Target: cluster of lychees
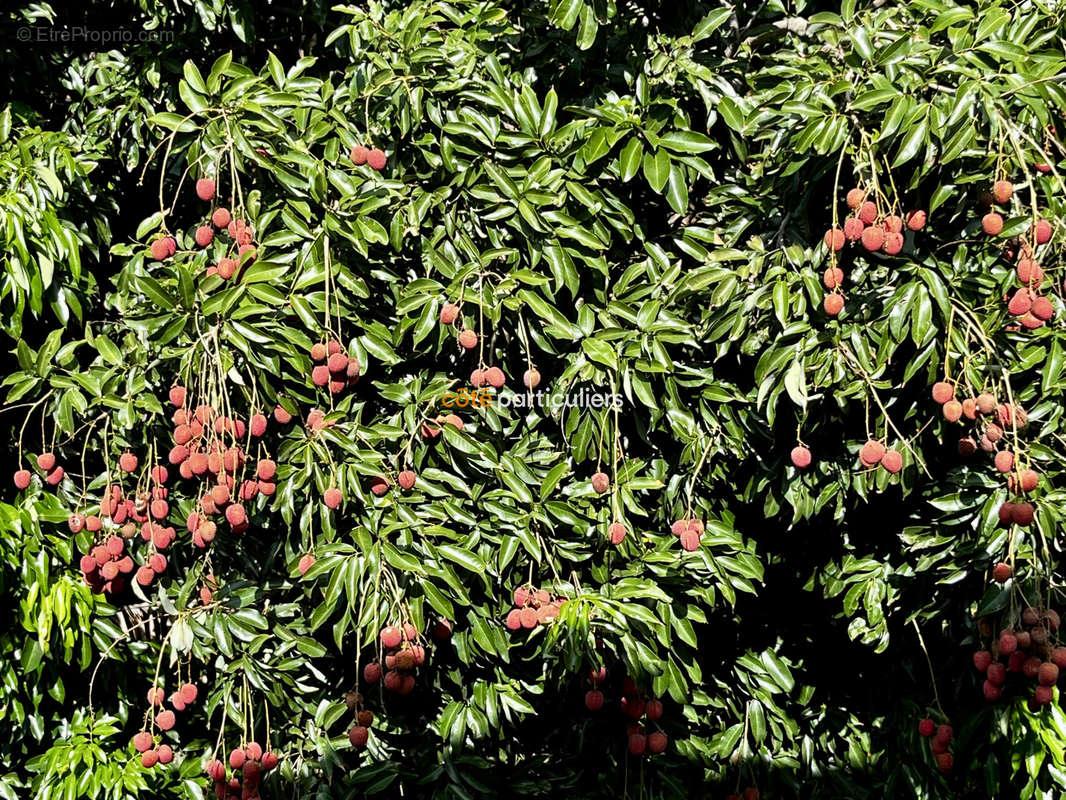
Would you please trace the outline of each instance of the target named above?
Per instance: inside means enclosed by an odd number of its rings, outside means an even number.
[[[44,452],[37,456],[36,465],[44,475],[44,482],[51,486],[56,486],[62,481],[66,473],[62,466],[57,465],[56,456],[50,452]],[[14,472],[14,483],[17,489],[24,490],[30,485],[32,478],[31,470],[21,469]]]
[[[560,608],[568,601],[564,598],[554,597],[546,589],[536,589],[526,586],[521,586],[515,589],[513,596],[514,607],[506,616],[505,625],[508,630],[514,631],[522,628],[529,629],[535,628],[539,624],[544,624],[558,616]]]
[[[469,328],[465,328],[459,306],[450,302],[443,305],[440,314],[440,319],[441,323],[447,326],[453,326],[459,320],[459,326],[460,330],[458,340],[461,346],[467,350],[471,350],[477,346],[479,339],[477,332]],[[500,386],[504,385],[501,380]],[[502,378],[502,371],[500,374]]]
[[[887,449],[883,443],[876,439],[868,439],[860,449],[859,454],[860,463],[866,468],[871,469],[879,465],[891,474],[897,474],[903,467],[902,455],[897,449]]]
[[[671,533],[679,539],[683,549],[690,552],[698,549],[705,526],[702,520],[691,518],[683,518],[674,521],[671,525]]]
[[[668,738],[661,730],[647,731],[645,723],[652,723],[658,728],[657,722],[663,715],[663,703],[655,698],[646,698],[644,694],[633,678],[627,676],[623,682],[621,704],[621,710],[631,720],[627,725],[627,738],[628,750],[631,755],[637,756],[646,754],[655,755],[664,751],[668,743]]]
[[[372,724],[374,717],[373,713],[369,710],[362,708],[363,698],[359,692],[350,692],[346,695],[345,702],[349,709],[353,711],[354,717],[353,724],[348,733],[349,741],[354,748],[359,749],[365,746],[369,737],[369,729]]]
[[[152,717],[153,725],[163,732],[173,729],[176,723],[175,711],[182,711],[197,700],[198,690],[194,683],[189,682],[184,684],[172,693],[170,700],[172,709],[154,710],[163,706],[166,694],[162,687],[154,686],[148,690],[147,699],[151,708],[145,718]],[[137,752],[141,753],[141,762],[144,767],[149,768],[159,764],[167,765],[173,758],[173,751],[169,744],[156,744],[155,738],[150,730],[144,729],[133,736],[133,743]]]
[[[337,394],[358,382],[360,375],[360,363],[357,357],[347,355],[342,344],[334,339],[324,343],[319,342],[313,345],[310,352],[312,360],[318,364],[312,368],[312,382],[319,387],[328,387],[331,394]]]
[[[262,746],[255,742],[249,742],[246,747],[234,749],[229,755],[228,763],[234,774],[228,778],[226,767],[219,759],[213,759],[207,763],[205,770],[208,777],[212,782],[214,795],[219,800],[260,800],[259,788],[264,773],[275,768],[279,761],[278,755],[270,751],[264,752]]]
[[[953,736],[953,730],[951,726],[946,724],[937,725],[931,718],[921,720],[918,727],[920,735],[927,738],[931,737],[930,746],[939,770],[944,773],[950,772],[953,767],[953,756],[949,749]]]
[[[384,657],[384,673],[381,662],[371,661],[364,667],[363,676],[367,683],[374,684],[383,679],[383,684],[386,689],[401,695],[408,695],[415,687],[414,670],[424,663],[426,655],[425,648],[419,642],[418,630],[408,622],[401,625],[390,625],[383,628],[380,634],[380,640],[385,652]]]
[[[258,459],[254,476],[238,480],[248,458],[244,446],[246,434],[257,439],[265,434],[268,422],[264,414],[254,414],[247,424],[219,413],[212,404],[201,404],[192,409],[185,387],[175,386],[169,391],[169,400],[176,408],[172,420],[175,426],[173,433],[174,446],[168,456],[170,463],[178,466],[181,477],[199,482],[199,510],[191,512],[186,519],[186,526],[192,534],[194,544],[203,548],[215,539],[217,525],[210,518],[221,512],[235,534],[243,532],[249,527],[249,518],[243,503],[252,500],[260,494],[271,497],[276,489],[276,463],[268,458]]]
[[[974,423],[974,432],[959,439],[958,452],[963,456],[973,456],[979,449],[993,455],[996,470],[1007,475],[1007,489],[1015,495],[1032,493],[1039,485],[1039,475],[1034,469],[1020,467],[1014,452],[1008,448],[1000,449],[1005,442],[1006,431],[1021,431],[1028,426],[1028,414],[1021,406],[998,402],[992,393],[983,392],[959,401],[956,397],[956,386],[948,380],[936,382],[932,389],[932,398],[941,405],[944,418],[953,423],[965,419]],[[1035,513],[1034,505],[1024,500],[1003,502],[999,510],[999,523],[1005,527],[1014,524],[1026,526],[1032,523]]]
[[[905,218],[894,213],[884,214],[867,189],[857,187],[847,191],[846,202],[852,213],[845,221],[843,227],[836,226],[826,231],[824,238],[825,245],[832,252],[841,251],[847,242],[858,242],[868,251],[896,255],[902,250],[904,243],[904,227],[914,232],[924,228],[926,221],[926,212],[922,210],[913,210],[907,213]],[[835,317],[844,307],[844,298],[840,290],[845,277],[842,269],[834,263],[823,273],[823,283],[830,292],[824,299],[823,307],[827,314]]]
[[[1036,679],[1037,685],[1028,702],[1033,711],[1051,702],[1061,669],[1066,668],[1066,647],[1056,646],[1052,641],[1060,626],[1060,615],[1053,610],[1028,606],[1021,614],[1019,627],[1004,628],[989,649],[975,651],[973,658],[974,667],[984,675],[983,694],[988,701],[993,702],[1001,698],[1009,673],[1015,673],[1031,680]],[[991,625],[985,620],[981,627],[982,634],[991,634]]]

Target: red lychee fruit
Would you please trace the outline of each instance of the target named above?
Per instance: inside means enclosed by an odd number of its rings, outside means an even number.
[[[859,452],[860,461],[866,466],[871,467],[880,463],[885,453],[885,448],[883,444],[877,440],[869,439],[862,447]]]
[[[644,753],[647,745],[647,740],[644,734],[634,733],[629,736],[628,741],[628,746],[629,752],[633,755],[640,755]]]
[[[342,353],[334,353],[328,356],[327,365],[330,373],[337,373],[344,372],[348,365],[348,358],[346,354]]]
[[[220,207],[215,210],[212,215],[211,220],[214,225],[219,228],[226,228],[229,224],[231,220],[231,216],[229,210],[223,207]]]
[[[886,469],[889,473],[894,474],[898,473],[902,467],[902,457],[901,453],[891,448],[885,452],[880,463],[882,467]]]
[[[159,713],[156,717],[156,723],[159,728],[164,731],[172,729],[176,721],[175,715],[173,711],[168,709]]]
[[[615,522],[608,526],[608,537],[611,544],[616,546],[621,544],[625,537],[627,532],[626,528],[621,522]]]
[[[999,583],[1004,583],[1012,577],[1012,569],[1009,564],[1002,562],[995,564],[993,571],[993,579]]]
[[[277,405],[273,411],[273,415],[276,421],[280,424],[286,424],[290,422],[293,416],[285,409],[281,405]]]
[[[979,412],[983,414],[990,414],[996,409],[996,402],[994,396],[988,393],[980,393],[976,399],[976,404]]]
[[[593,489],[597,494],[603,494],[608,491],[610,484],[610,479],[604,472],[597,472],[592,477],[590,482]]]
[[[134,735],[133,740],[134,746],[137,752],[143,753],[151,749],[153,742],[153,737],[148,731],[142,731]]]
[[[926,737],[932,736],[936,728],[934,721],[926,717],[919,722],[918,730],[921,736]]]
[[[64,467],[60,466],[47,475],[45,479],[48,484],[54,486],[58,485],[62,480],[65,475]]]
[[[152,259],[156,261],[162,261],[168,258],[176,252],[176,243],[172,237],[163,237],[152,242],[150,249]]]
[[[505,383],[505,376],[503,372],[499,367],[494,366],[487,369],[485,377],[490,386],[497,389],[502,388]]]
[[[985,680],[982,685],[982,689],[983,695],[988,702],[994,702],[1001,697],[1002,691],[1000,687],[994,684],[990,680]]]
[[[823,310],[830,316],[837,316],[844,307],[844,300],[843,296],[837,293],[831,293],[826,295],[823,302]]]
[[[380,636],[382,645],[386,648],[394,648],[399,647],[403,640],[403,633],[400,627],[391,625],[382,629]]]
[[[885,232],[882,247],[882,251],[889,255],[895,255],[902,251],[904,243],[904,238],[902,234],[897,232]]]
[[[588,709],[592,711],[598,711],[602,709],[604,702],[604,696],[602,692],[596,689],[592,689],[587,692],[585,696],[585,704]]]
[[[1040,684],[1044,686],[1052,686],[1057,683],[1059,675],[1059,668],[1055,663],[1049,662],[1045,662],[1040,665],[1037,676]]]
[[[957,422],[962,416],[962,406],[960,402],[956,400],[951,400],[943,405],[942,410],[943,417],[949,422]]]
[[[351,728],[348,735],[349,740],[352,746],[356,748],[361,748],[365,746],[368,740],[369,732],[368,728],[360,725],[356,725]]]
[[[242,748],[236,748],[229,754],[229,763],[232,769],[240,769],[245,763],[247,758],[245,750]]]
[[[846,241],[845,233],[840,227],[835,227],[826,231],[823,238],[826,248],[832,251],[838,251],[842,249]]]
[[[699,532],[690,528],[681,533],[679,537],[680,543],[683,549],[688,552],[693,552],[699,548],[700,541],[701,537]]]
[[[30,484],[32,475],[29,470],[23,469],[14,472],[14,483],[17,489],[22,490],[26,489]]]
[[[871,225],[864,230],[861,237],[861,243],[867,250],[873,252],[881,249],[884,243],[884,229],[879,225]]]
[[[663,705],[661,701],[657,699],[651,699],[646,702],[644,711],[645,715],[649,720],[656,721],[661,718],[663,711]]]
[[[379,497],[385,495],[388,491],[391,485],[387,477],[381,476],[377,476],[371,479],[370,488],[371,491],[374,495]]]
[[[214,181],[208,178],[202,178],[197,180],[195,188],[197,196],[204,201],[208,201],[214,198],[215,192],[215,185]]]
[[[153,749],[144,752],[141,756],[140,762],[144,768],[153,768],[158,762],[158,752]]]
[[[1029,502],[1013,504],[1012,512],[1012,521],[1017,524],[1022,526],[1026,526],[1033,522],[1034,515],[1034,508]]]
[[[1050,240],[1052,233],[1052,229],[1051,225],[1047,220],[1039,219],[1034,226],[1034,233],[1036,244],[1044,244]]]
[[[210,245],[214,237],[214,230],[209,226],[204,225],[197,228],[195,235],[195,240],[198,246],[203,247]]]
[[[515,631],[522,627],[521,622],[521,613],[519,609],[512,609],[507,615],[505,621],[505,625],[508,630]]]
[[[921,230],[925,226],[927,218],[926,212],[923,210],[911,210],[906,216],[906,223],[909,230],[916,231]]]
[[[359,166],[366,164],[368,159],[369,149],[361,145],[355,145],[350,151],[349,156],[354,165]]]
[[[1002,473],[1009,473],[1013,469],[1014,461],[1013,453],[1009,451],[999,451],[994,458],[994,464],[997,470]]]
[[[314,564],[316,560],[314,556],[310,554],[305,554],[300,559],[298,565],[298,571],[301,576],[304,576],[307,572]]]
[[[366,664],[363,671],[363,676],[365,681],[370,684],[375,684],[380,680],[382,673],[381,663],[374,661]]]
[[[36,462],[38,467],[45,472],[51,471],[55,467],[56,461],[56,456],[50,452],[46,452],[37,456]]]
[[[844,236],[847,241],[858,241],[861,237],[866,224],[857,217],[849,217],[845,222],[843,228]]]
[[[828,267],[823,274],[823,283],[826,288],[832,290],[841,286],[844,280],[844,271],[839,267]]]
[[[471,329],[464,329],[459,336],[459,344],[465,349],[470,350],[477,346],[478,338],[476,332]]]
[[[953,767],[953,758],[952,754],[948,752],[935,754],[935,759],[937,763],[938,770],[942,773],[947,773],[951,771]]]
[[[416,482],[416,473],[412,470],[402,470],[397,477],[397,482],[401,489],[406,491],[412,489]]]
[[[890,215],[885,217],[883,222],[886,233],[901,233],[903,229],[904,223],[903,219],[896,215]]]
[[[986,677],[989,682],[996,686],[1002,685],[1006,679],[1007,669],[1002,663],[994,661],[986,668]]]
[[[1014,188],[1012,182],[1005,180],[997,180],[993,185],[992,195],[996,203],[1001,204],[1007,204],[1013,195]]]
[[[866,198],[866,192],[858,187],[848,190],[846,197],[846,202],[849,208],[856,209],[860,207]]]
[[[1017,638],[1012,631],[1004,631],[1000,633],[999,642],[999,651],[1000,655],[1009,655],[1017,649],[1018,643]]]
[[[386,161],[386,156],[384,152],[377,148],[372,148],[367,155],[367,164],[376,171],[380,171],[385,167]]]
[[[1030,311],[1033,316],[1041,321],[1046,321],[1051,319],[1054,315],[1055,311],[1052,303],[1047,296],[1038,296],[1034,298]]]
[[[535,389],[539,384],[541,380],[541,374],[534,368],[525,371],[523,375],[523,385],[530,389]]]
[[[991,652],[987,650],[978,650],[973,655],[973,662],[975,667],[978,671],[983,673],[987,671],[993,660]]]
[[[668,742],[667,736],[663,733],[659,731],[655,731],[647,736],[647,751],[651,754],[659,754],[665,750]]]
[[[235,273],[238,265],[236,260],[224,257],[218,260],[217,273],[220,278],[224,280],[229,280]]]
[[[941,381],[934,384],[932,388],[932,396],[935,402],[942,405],[955,398],[955,390],[953,385],[946,381]]]
[[[991,212],[982,217],[982,228],[985,233],[989,235],[997,235],[1002,231],[1004,224],[1003,218],[999,213]]]
[[[871,201],[865,201],[860,205],[858,212],[858,216],[865,224],[869,225],[875,221],[878,215],[878,210],[876,204]]]
[[[323,500],[326,506],[331,509],[335,509],[340,506],[342,499],[342,495],[339,489],[334,487],[331,487],[326,489],[323,495]]]
[[[440,322],[445,325],[452,325],[459,316],[459,306],[450,302],[443,305],[440,312]]]
[[[790,458],[794,466],[799,469],[804,469],[810,465],[812,458],[811,452],[806,446],[798,445],[791,450]]]
[[[1016,274],[1018,279],[1022,284],[1029,285],[1035,288],[1040,286],[1044,277],[1044,273],[1038,262],[1028,258],[1022,258],[1018,263],[1016,267]]]

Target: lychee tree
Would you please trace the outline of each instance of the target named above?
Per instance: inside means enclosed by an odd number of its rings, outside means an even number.
[[[1063,348],[1058,336],[1063,22],[1042,5],[907,3],[759,12],[695,3],[669,10],[554,0],[550,3],[388,3],[332,9],[326,35],[263,57],[254,48],[194,54],[164,80],[141,87],[137,69],[76,101],[88,113],[54,136],[84,136],[105,163],[132,165],[143,187],[131,202],[107,192],[109,180],[68,155],[68,178],[7,159],[28,190],[12,219],[55,219],[26,252],[51,253],[58,306],[16,281],[5,413],[13,463],[0,541],[11,621],[3,634],[3,796],[345,797],[360,796],[602,796],[1055,797],[1066,783],[1065,723],[1059,703],[1058,528]],[[150,107],[124,137],[106,117],[136,94]],[[27,115],[7,110],[4,140],[27,142]],[[61,256],[95,246],[88,274]],[[74,193],[114,203],[69,210]]]

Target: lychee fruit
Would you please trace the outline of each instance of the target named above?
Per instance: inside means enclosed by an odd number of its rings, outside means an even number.
[[[30,471],[22,468],[14,473],[14,483],[17,489],[22,490],[26,489],[29,485],[32,477]]]
[[[386,156],[384,152],[377,148],[372,148],[367,155],[367,164],[376,171],[380,171],[385,167],[386,161]]]
[[[844,300],[843,296],[837,293],[827,294],[823,302],[823,310],[830,316],[837,316],[844,307]]]
[[[925,226],[927,218],[926,212],[923,210],[915,210],[908,212],[906,218],[906,223],[909,230],[916,231],[921,230]]]
[[[1043,244],[1049,241],[1051,237],[1052,231],[1051,225],[1047,220],[1039,219],[1034,226],[1034,233],[1036,244]]]
[[[843,270],[839,267],[828,267],[823,274],[823,284],[827,289],[832,290],[837,288],[842,285],[844,278]]]
[[[810,465],[812,458],[810,450],[806,446],[798,445],[792,449],[790,456],[793,464],[797,469],[803,469]]]
[[[1007,204],[1013,195],[1014,188],[1012,182],[1005,180],[997,180],[993,185],[992,191],[995,202],[999,204]]]
[[[832,251],[840,251],[844,246],[846,239],[844,231],[837,226],[826,231],[823,238],[827,248]]]
[[[331,487],[326,489],[323,495],[323,501],[328,508],[335,509],[340,506],[342,499],[342,495],[340,489],[333,487]]]
[[[401,489],[405,490],[410,490],[415,485],[416,479],[416,473],[412,470],[402,470],[397,477],[397,482]]]
[[[541,374],[535,369],[529,369],[524,372],[523,377],[523,385],[530,389],[535,389],[539,384],[541,380]]]
[[[442,307],[440,313],[440,322],[445,325],[452,325],[458,317],[459,313],[459,309],[458,305],[451,303],[445,303]]]
[[[211,220],[214,225],[219,228],[226,228],[229,224],[231,220],[231,216],[228,209],[221,207],[215,210],[212,215]]]
[[[865,201],[860,205],[858,212],[858,218],[868,225],[874,222],[878,215],[878,210],[876,204],[871,201]]]
[[[602,709],[604,702],[604,695],[599,689],[593,689],[586,692],[585,699],[585,706],[591,711],[598,711]]]
[[[471,329],[464,329],[459,336],[459,343],[464,349],[469,350],[477,346],[478,340],[477,333]]]
[[[867,250],[873,252],[881,249],[884,243],[884,231],[882,227],[878,225],[871,225],[864,230],[861,237],[861,243]]]
[[[997,235],[1002,231],[1004,224],[1003,218],[999,213],[991,212],[982,217],[982,228],[985,233],[989,235]]]
[[[195,187],[197,196],[204,201],[208,201],[214,198],[215,192],[215,185],[214,181],[208,178],[202,178],[196,181]]]
[[[892,449],[885,452],[880,462],[882,467],[886,469],[889,473],[894,474],[898,473],[902,467],[902,456],[899,451]]]
[[[877,440],[869,439],[860,449],[859,453],[860,461],[866,466],[871,467],[880,463],[885,453],[885,448],[883,444]]]
[[[195,235],[195,240],[198,246],[203,247],[210,245],[214,237],[214,230],[209,226],[204,225],[197,228]]]
[[[1000,562],[994,566],[992,574],[995,581],[999,583],[1004,583],[1012,577],[1012,569],[1008,563]]]
[[[856,241],[860,239],[866,224],[856,217],[850,217],[845,222],[843,228],[845,239],[849,241]]]
[[[592,477],[590,482],[593,489],[597,494],[604,494],[608,489],[610,485],[610,479],[604,472],[597,472]]]
[[[846,202],[849,208],[856,209],[861,206],[866,197],[866,192],[858,187],[848,190],[846,197]]]

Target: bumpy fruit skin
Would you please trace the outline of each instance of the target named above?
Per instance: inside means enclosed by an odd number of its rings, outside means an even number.
[[[909,212],[906,217],[906,223],[909,230],[916,231],[923,229],[927,220],[927,216],[925,210],[914,210]]]
[[[889,255],[896,255],[901,252],[904,244],[904,238],[902,234],[898,232],[890,232],[885,232],[884,241],[882,245],[882,251]]]
[[[1004,583],[1012,577],[1012,569],[1009,564],[1002,562],[996,564],[993,570],[993,579],[999,583]]]
[[[197,228],[195,235],[195,240],[198,246],[202,247],[206,247],[212,243],[214,236],[214,232],[211,227],[205,225]]]
[[[312,554],[306,554],[299,559],[298,567],[298,571],[301,576],[305,575],[309,569],[313,566],[316,560]]]
[[[596,689],[592,689],[587,692],[585,696],[585,706],[591,711],[598,711],[602,709],[604,702],[604,696],[602,692]]]
[[[211,218],[212,224],[219,228],[226,228],[229,224],[231,220],[231,216],[228,209],[221,207],[214,211]]]
[[[919,722],[918,730],[921,736],[926,737],[932,736],[936,728],[934,721],[926,717]]]
[[[485,375],[486,379],[490,386],[497,389],[502,388],[506,382],[506,378],[503,372],[499,367],[494,366],[487,369]]]
[[[323,495],[323,501],[328,508],[335,509],[340,506],[342,499],[342,495],[339,489],[331,487],[326,489]]]
[[[15,472],[14,477],[14,483],[17,489],[22,490],[26,489],[30,484],[32,475],[29,470],[22,469]]]
[[[826,246],[829,250],[836,251],[841,250],[844,246],[846,239],[844,231],[838,227],[834,227],[826,232],[823,238]]]
[[[456,304],[450,303],[445,303],[442,307],[440,313],[440,320],[442,324],[449,325],[453,324],[458,317],[459,313],[459,308]]]
[[[871,201],[866,201],[859,207],[858,216],[865,224],[870,225],[875,221],[878,215],[878,210],[876,204]]]
[[[962,416],[962,404],[956,400],[951,400],[943,405],[942,410],[943,415],[946,421],[953,423],[959,421]]]
[[[886,469],[889,473],[894,474],[898,473],[902,467],[902,454],[895,450],[887,450],[884,454],[881,461],[881,466]]]
[[[1005,180],[997,180],[993,185],[993,196],[997,204],[1007,204],[1013,195],[1014,188],[1012,182]]]
[[[394,648],[399,647],[403,639],[403,633],[400,627],[390,625],[382,629],[380,636],[382,645],[386,648]]]
[[[860,239],[865,228],[865,223],[856,217],[850,217],[845,222],[843,228],[845,239],[853,242]]]
[[[866,198],[866,192],[858,187],[850,189],[846,196],[846,202],[849,208],[856,209],[860,207]]]
[[[882,227],[878,225],[872,225],[864,230],[861,237],[861,243],[867,250],[873,252],[881,249],[884,243],[884,231]]]
[[[1034,233],[1036,244],[1044,244],[1050,240],[1052,232],[1051,224],[1047,220],[1039,219],[1034,226]]]
[[[469,350],[477,346],[478,340],[477,333],[471,329],[464,329],[459,336],[459,343],[464,349]]]
[[[799,469],[804,469],[810,465],[812,458],[810,450],[806,446],[798,445],[792,449],[790,456],[794,466]]]
[[[609,489],[610,483],[610,479],[605,473],[597,472],[592,477],[590,482],[593,489],[597,494],[604,494]]]
[[[406,491],[411,489],[415,484],[417,479],[416,474],[413,470],[404,470],[399,473],[397,477],[397,482],[401,489]]]
[[[657,754],[661,753],[665,750],[668,743],[667,736],[659,730],[648,735],[647,740],[647,751],[651,754]]]
[[[216,188],[214,181],[208,178],[201,178],[196,183],[195,187],[197,196],[203,201],[208,201],[214,198]]]
[[[843,284],[844,278],[843,270],[839,267],[828,267],[823,274],[823,284],[827,289],[832,290],[838,288]]]
[[[647,744],[647,739],[643,734],[635,733],[629,736],[628,743],[628,748],[631,755],[642,755],[645,751]]]
[[[627,532],[626,528],[621,522],[613,522],[608,528],[608,537],[611,544],[617,546],[621,544],[625,537]]]
[[[376,171],[380,171],[385,167],[386,161],[386,156],[384,152],[377,148],[375,148],[370,150],[367,156],[367,164]]]
[[[541,374],[535,369],[529,369],[524,372],[523,377],[523,385],[530,389],[534,389],[538,387],[541,380]]]
[[[942,405],[955,398],[955,390],[953,385],[946,381],[941,381],[934,384],[932,388],[932,396],[935,402]]]
[[[354,165],[359,166],[367,163],[369,149],[361,145],[356,145],[351,150],[349,155],[350,159]]]
[[[835,293],[827,294],[823,302],[823,308],[826,314],[830,316],[837,316],[844,307],[844,299],[842,295]]]
[[[361,748],[366,745],[370,731],[365,726],[357,725],[351,728],[348,735],[351,745],[356,748]]]
[[[866,466],[871,467],[880,463],[885,453],[885,448],[883,444],[877,440],[869,439],[862,447],[859,452],[860,461]]]
[[[989,235],[997,235],[1002,231],[1004,224],[1003,218],[999,213],[991,212],[982,217],[982,228],[985,233]]]

